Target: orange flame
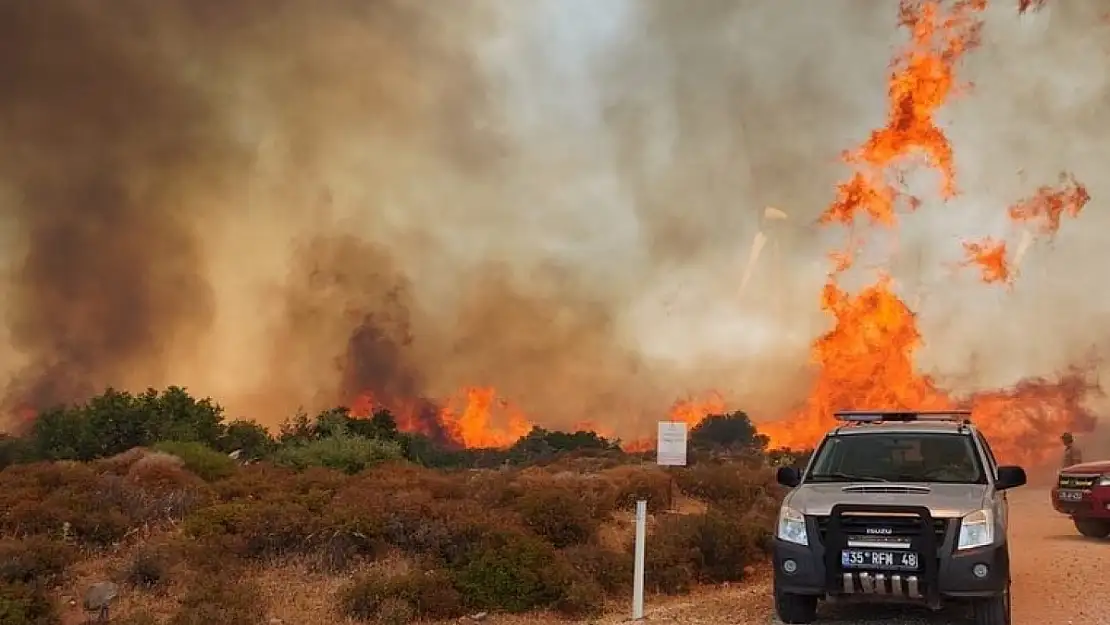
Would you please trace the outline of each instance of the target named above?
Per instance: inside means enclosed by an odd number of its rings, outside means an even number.
[[[484,387],[469,387],[460,392],[441,412],[441,422],[465,448],[501,448],[508,447],[530,432],[533,426],[520,410],[498,396],[494,388]]]
[[[1013,389],[979,394],[960,401],[938,388],[932,378],[916,371],[913,354],[923,344],[914,313],[894,292],[887,276],[853,295],[840,288],[837,277],[851,265],[851,249],[833,254],[834,265],[822,294],[821,307],[834,318],[833,328],[815,340],[811,352],[818,373],[808,400],[794,417],[762,427],[774,446],[809,447],[834,425],[833,412],[839,409],[952,409],[962,404],[972,406],[975,419],[994,441],[996,453],[1007,460],[1041,462],[1050,451],[1029,443],[1037,437],[1069,427],[1079,430],[1093,426],[1093,417],[1080,405],[1093,386],[1077,371],[1054,383],[1044,380],[1027,380]],[[825,210],[818,222],[852,226],[858,217],[867,217],[871,225],[894,228],[899,205],[915,211],[921,203],[896,187],[910,156],[923,155],[925,164],[941,175],[940,197],[947,200],[957,193],[952,145],[933,119],[936,112],[956,90],[956,68],[963,55],[977,45],[986,0],[957,0],[946,12],[939,1],[901,1],[899,24],[910,31],[909,43],[894,58],[889,84],[887,120],[858,149],[845,153],[845,160],[856,169],[846,182],[839,185],[835,201]],[[1062,194],[1045,192],[1011,209],[1011,218],[1023,221],[1041,220],[1055,229],[1060,213],[1079,214],[1073,207],[1086,193],[1075,183]],[[1004,244],[989,242],[964,246],[976,264],[984,269],[984,281],[1009,280]]]
[[[1061,174],[1061,185],[1057,188],[1046,186],[1039,187],[1032,196],[1011,206],[1008,212],[1010,219],[1016,222],[1034,224],[1042,235],[1052,237],[1058,232],[1063,216],[1077,218],[1091,199],[1085,186],[1078,182],[1071,175]],[[963,266],[979,266],[982,280],[987,283],[996,282],[1011,284],[1015,274],[1006,257],[1006,243],[987,238],[980,242],[963,243],[967,259]]]
[[[406,433],[446,438],[447,442],[468,448],[506,448],[530,432],[533,426],[521,411],[499,396],[493,387],[465,387],[449,399],[442,408],[434,408],[430,403],[411,401],[381,401],[368,392],[358,395],[351,407],[351,414],[357,417],[368,417],[378,410],[384,409],[390,412],[396,421],[399,430]]]
[[[1070,174],[1061,174],[1061,183],[1059,188],[1040,186],[1032,196],[1012,206],[1009,210],[1009,217],[1016,222],[1039,222],[1039,232],[1050,236],[1056,234],[1060,227],[1062,216],[1076,218],[1091,199],[1085,186],[1080,183]]]
[[[988,238],[980,242],[967,242],[963,244],[968,260],[964,262],[962,266],[978,266],[982,282],[989,283],[999,282],[1008,284],[1012,282],[1013,274],[1006,259],[1007,249],[1007,243]]]

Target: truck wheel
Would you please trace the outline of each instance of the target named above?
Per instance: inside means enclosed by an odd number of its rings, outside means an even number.
[[[1110,520],[1096,519],[1074,519],[1074,523],[1077,529],[1083,536],[1093,538],[1105,538],[1110,536]]]
[[[817,602],[819,598],[812,596],[791,594],[775,591],[775,610],[780,620],[788,625],[813,623],[816,619]]]
[[[976,625],[1011,625],[1011,611],[1010,588],[1009,582],[1003,594],[997,596],[976,600],[973,605],[974,621]]]

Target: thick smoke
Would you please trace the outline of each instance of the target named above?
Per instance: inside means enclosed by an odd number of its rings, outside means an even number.
[[[6,192],[1,211],[14,232],[8,251],[12,254],[11,278],[3,298],[13,348],[28,359],[9,381],[8,401],[37,406],[80,398],[107,385],[159,380],[179,347],[207,331],[216,305],[208,285],[197,225],[210,213],[205,206],[206,195],[219,189],[242,157],[212,104],[182,82],[144,17],[120,3],[113,17],[76,2],[38,3],[7,2],[0,5],[0,180]]]
[[[548,426],[592,420],[638,434],[678,395],[714,387],[758,415],[777,416],[805,394],[807,342],[824,327],[817,296],[832,235],[809,226],[844,171],[837,157],[881,120],[896,5],[870,2],[687,0],[483,0],[458,4],[389,0],[115,2],[92,11],[84,2],[62,0],[45,4],[9,2],[0,7],[0,209],[9,279],[0,295],[12,355],[0,350],[9,407],[76,400],[106,385],[184,384],[227,403],[233,412],[274,424],[297,408],[319,409],[364,393],[434,403],[463,385],[490,385]],[[894,274],[908,294],[934,285],[921,300],[929,369],[955,376],[978,357],[972,388],[1051,372],[1103,337],[1093,330],[1106,308],[1093,287],[1098,272],[1074,270],[1105,258],[1094,227],[1064,227],[1054,248],[1040,242],[1012,295],[951,277],[960,237],[1005,233],[1004,207],[1063,170],[1074,171],[1098,199],[1097,163],[1103,149],[1101,41],[1077,0],[1019,20],[1009,5],[990,15],[984,48],[971,54],[967,75],[976,88],[948,110],[965,197],[949,207],[927,205],[904,227]],[[761,227],[772,237],[745,293],[738,290],[750,242]],[[759,217],[767,204],[783,209],[791,219],[768,225]]]

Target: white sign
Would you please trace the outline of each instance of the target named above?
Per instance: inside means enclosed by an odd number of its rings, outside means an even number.
[[[664,422],[658,422],[657,457],[657,465],[662,466],[687,466],[687,424],[683,422]]]

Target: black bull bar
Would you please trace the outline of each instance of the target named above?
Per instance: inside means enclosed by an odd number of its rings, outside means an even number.
[[[920,573],[924,588],[924,599],[930,604],[936,604],[941,600],[938,585],[938,547],[934,519],[926,506],[844,504],[838,504],[833,506],[830,512],[824,543],[825,549],[825,564],[827,589],[834,594],[842,592],[844,576],[841,560],[842,550],[848,548],[848,536],[842,529],[844,516],[865,517],[875,515],[883,515],[916,518],[920,529],[916,536],[909,536],[910,549],[918,554]]]

